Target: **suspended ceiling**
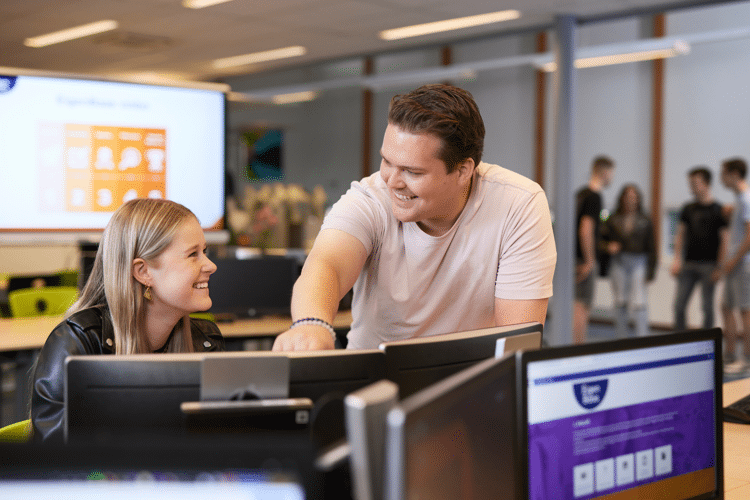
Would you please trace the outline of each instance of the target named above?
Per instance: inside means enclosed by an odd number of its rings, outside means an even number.
[[[656,12],[679,6],[698,5],[694,0],[666,2],[662,0],[252,0],[237,0],[201,9],[189,9],[182,6],[180,0],[1,0],[0,5],[0,66],[121,78],[149,74],[161,77],[205,81],[219,81],[223,78],[334,59],[448,42],[505,31],[550,27],[558,14],[572,14],[588,20],[639,12]],[[521,10],[521,18],[510,22],[391,42],[378,39],[378,32],[385,29],[501,10],[511,8]],[[103,19],[115,19],[119,24],[118,30],[41,48],[28,48],[22,43],[27,38]],[[217,70],[210,63],[214,59],[285,47],[300,44],[308,49],[304,56],[267,63]]]

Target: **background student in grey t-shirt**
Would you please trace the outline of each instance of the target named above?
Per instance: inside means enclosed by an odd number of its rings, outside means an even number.
[[[747,169],[746,162],[740,158],[733,158],[722,162],[722,183],[736,194],[736,198],[729,229],[729,246],[726,260],[713,277],[717,280],[725,276],[725,289],[723,309],[724,325],[723,329],[726,351],[724,371],[728,373],[739,373],[745,371],[747,364],[746,358],[750,355],[750,254],[750,187],[746,181]],[[737,354],[735,348],[737,337],[744,339],[743,356]]]

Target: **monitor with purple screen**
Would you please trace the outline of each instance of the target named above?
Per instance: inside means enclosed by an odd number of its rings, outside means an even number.
[[[722,498],[721,330],[714,329],[518,353],[521,436],[523,456],[525,498],[532,499],[580,500],[598,498],[653,498],[678,500]]]

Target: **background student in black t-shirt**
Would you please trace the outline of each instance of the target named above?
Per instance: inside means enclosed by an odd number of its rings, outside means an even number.
[[[682,207],[674,241],[674,258],[671,269],[672,274],[677,277],[677,286],[674,304],[674,330],[683,330],[687,327],[686,320],[686,308],[694,287],[700,283],[701,289],[703,320],[703,328],[711,328],[714,324],[714,302],[715,282],[712,275],[721,261],[727,245],[727,222],[724,217],[722,206],[713,199],[711,188],[712,173],[707,167],[697,167],[690,170],[688,174],[689,186],[696,200]]]
[[[576,280],[574,310],[573,343],[578,344],[585,342],[590,312],[593,301],[595,279],[597,274],[596,263],[596,246],[599,239],[600,215],[603,204],[601,192],[612,180],[614,169],[614,160],[605,156],[599,156],[593,159],[591,175],[588,184],[576,194]]]

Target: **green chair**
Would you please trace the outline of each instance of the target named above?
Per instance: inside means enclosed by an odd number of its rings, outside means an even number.
[[[4,273],[0,273],[0,317],[10,317],[9,306],[7,300],[7,292],[10,276],[10,274]]]
[[[198,319],[204,319],[216,322],[216,318],[214,314],[209,312],[196,312],[190,314],[190,317]]]
[[[30,441],[32,436],[32,430],[31,419],[20,421],[0,428],[0,443],[25,443]]]
[[[50,316],[62,314],[74,303],[78,296],[78,289],[75,287],[68,287],[60,286],[54,287],[30,288],[15,290],[8,293],[8,299],[12,317]]]
[[[54,274],[60,277],[60,286],[68,286],[77,287],[78,285],[79,274],[78,270],[72,269],[70,270],[66,270],[60,271]]]

